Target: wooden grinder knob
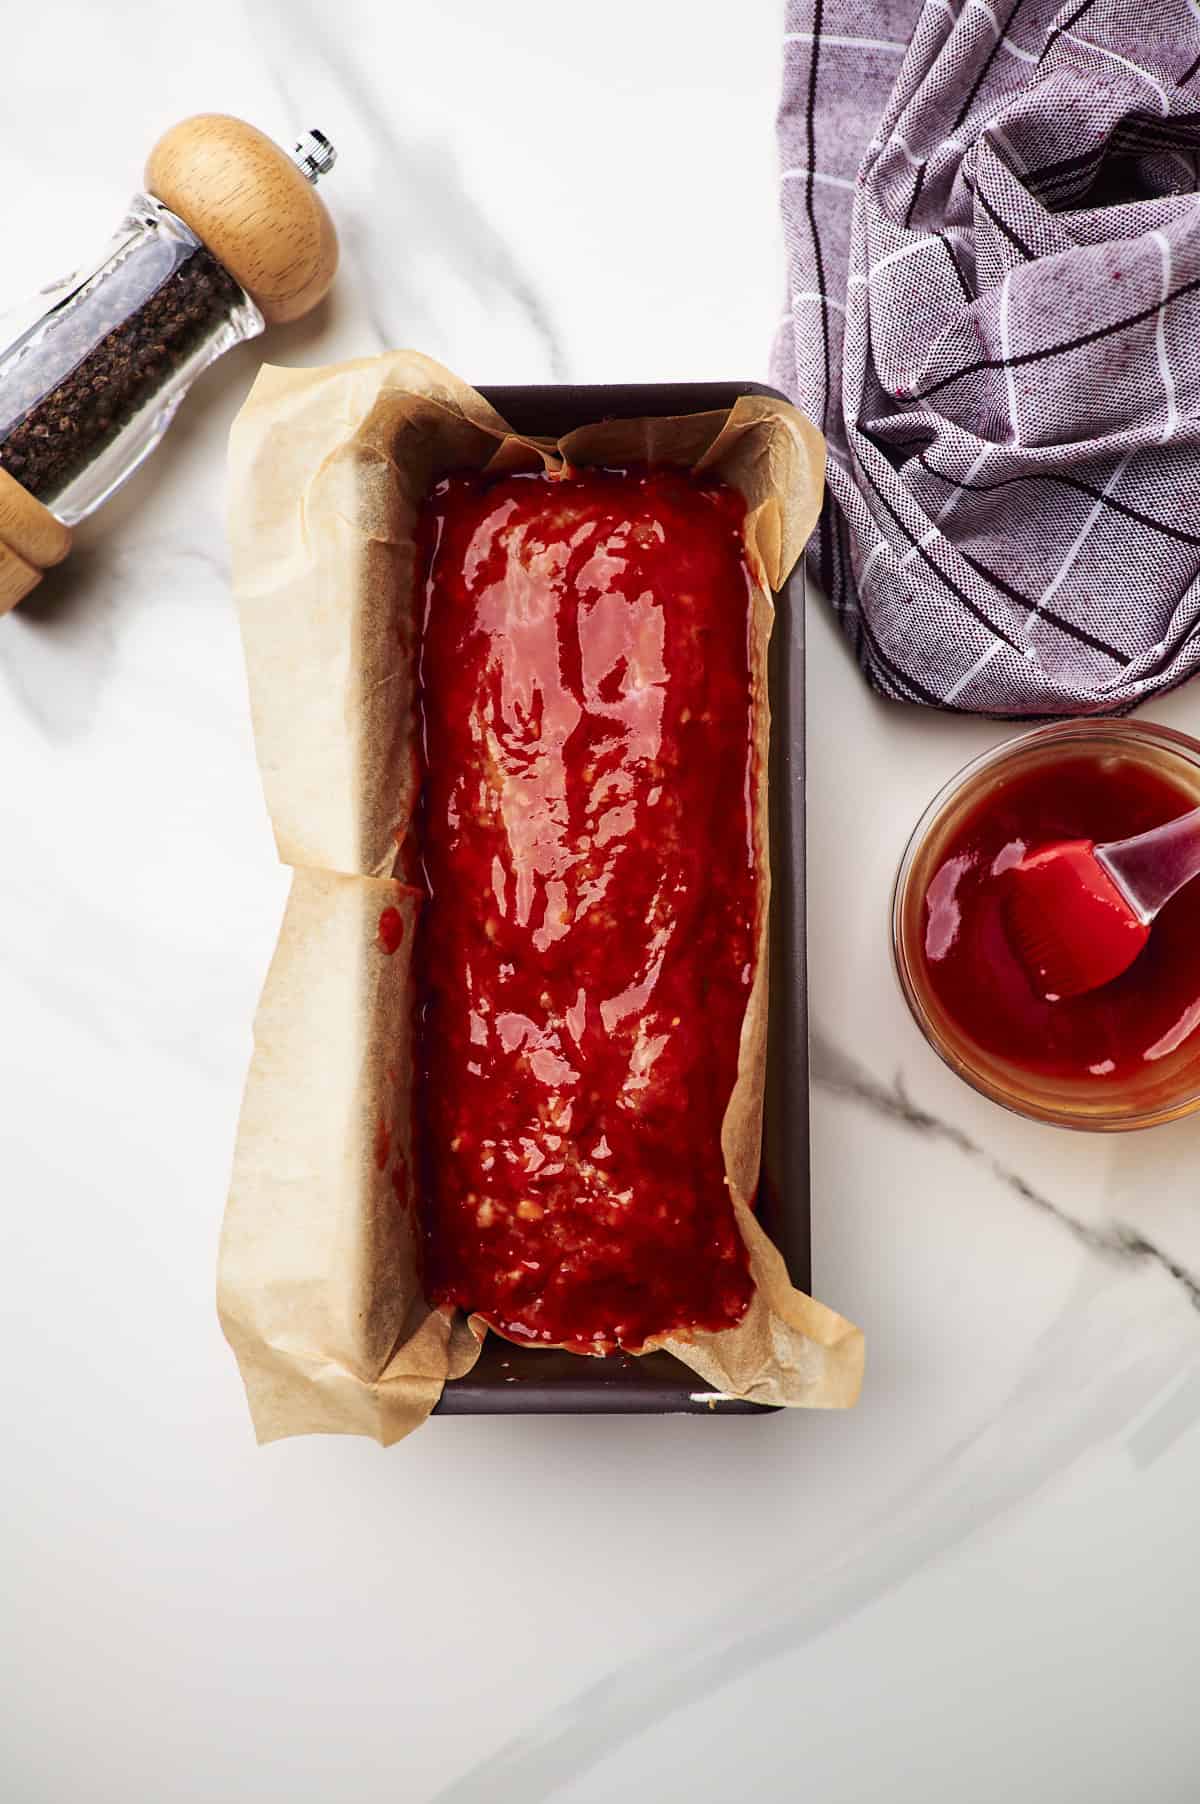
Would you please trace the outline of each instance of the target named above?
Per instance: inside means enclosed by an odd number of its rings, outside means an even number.
[[[332,219],[311,184],[286,152],[256,128],[231,116],[208,114],[191,117],[170,129],[152,149],[145,170],[146,188],[183,220],[254,300],[269,325],[296,320],[316,305],[329,289],[337,266],[338,246]]]
[[[46,569],[62,561],[71,549],[72,532],[6,471],[0,468],[0,616],[9,611],[37,585]]]
[[[145,187],[186,224],[256,303],[268,325],[296,320],[317,304],[329,290],[338,262],[338,243],[332,220],[309,180],[332,165],[332,150],[320,134],[312,134],[296,153],[315,147],[304,160],[308,173],[271,139],[251,125],[228,115],[197,115],[172,127],[153,147],[146,164]],[[44,571],[67,556],[73,538],[69,529],[5,470],[0,469],[0,616],[36,587]]]

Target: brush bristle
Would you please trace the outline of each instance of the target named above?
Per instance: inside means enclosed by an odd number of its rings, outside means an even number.
[[[1011,941],[1035,988],[1048,1000],[1068,999],[1111,982],[1132,964],[1148,940],[1150,928],[1141,921],[1095,855],[1093,841],[1068,841],[1038,848],[1010,870],[1007,922]]]

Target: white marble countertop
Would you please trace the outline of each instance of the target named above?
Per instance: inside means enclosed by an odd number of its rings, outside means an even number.
[[[1200,1568],[1192,1543],[1200,1469],[1200,1119],[1128,1138],[1077,1137],[1008,1118],[942,1069],[909,1022],[889,969],[885,911],[891,875],[910,826],[935,787],[1005,729],[881,705],[867,694],[819,604],[810,618],[810,820],[815,1278],[817,1293],[866,1327],[869,1379],[855,1414],[757,1419],[443,1420],[386,1455],[367,1442],[313,1438],[257,1450],[212,1303],[215,1249],[254,1004],[284,898],[257,779],[222,537],[223,443],[262,348],[229,356],[192,394],[163,451],[83,533],[72,561],[0,627],[0,1220],[6,1680],[0,1715],[0,1791],[11,1804],[267,1803],[726,1803],[769,1788],[834,1804],[1194,1798]],[[24,12],[0,158],[8,214],[3,286],[15,300],[78,260],[116,221],[157,132],[192,110],[239,111],[279,138],[316,122],[342,153],[326,189],[345,247],[337,297],[313,319],[275,335],[265,355],[304,363],[413,344],[479,381],[761,377],[782,289],[772,170],[778,22],[773,6],[471,4],[288,6],[277,0],[105,8],[73,3]],[[1200,731],[1200,689],[1147,709],[1151,717]]]

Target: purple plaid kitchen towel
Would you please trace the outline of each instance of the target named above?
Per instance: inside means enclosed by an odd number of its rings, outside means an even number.
[[[1200,655],[1200,0],[789,0],[779,138],[790,299],[773,354],[774,377],[823,428],[829,444],[828,499],[809,557],[873,685],[890,697],[1006,717],[1120,712],[1193,674]]]

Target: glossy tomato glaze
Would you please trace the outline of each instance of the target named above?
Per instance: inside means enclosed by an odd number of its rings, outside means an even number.
[[[430,494],[419,529],[426,584],[420,682],[425,758],[420,831],[428,896],[419,931],[420,1184],[426,1288],[433,1300],[477,1312],[510,1338],[594,1353],[639,1346],[659,1331],[729,1326],[743,1315],[753,1288],[724,1178],[719,1132],[734,1080],[757,939],[757,889],[748,812],[753,776],[748,648],[750,588],[742,541],[744,499],[725,484],[662,469],[486,480],[475,474],[447,477]]]
[[[1180,892],[1158,916],[1145,949],[1120,978],[1087,994],[1051,1003],[1039,994],[1010,942],[1006,921],[1007,873],[1025,851],[1052,840],[1083,838],[1101,843],[1139,833],[1195,807],[1195,796],[1137,758],[1072,756],[1003,778],[972,810],[943,846],[924,900],[921,949],[929,988],[958,1032],[988,1052],[1034,1075],[1116,1090],[1192,1059],[1200,1049],[1193,1037],[1200,1026],[1200,882]]]

